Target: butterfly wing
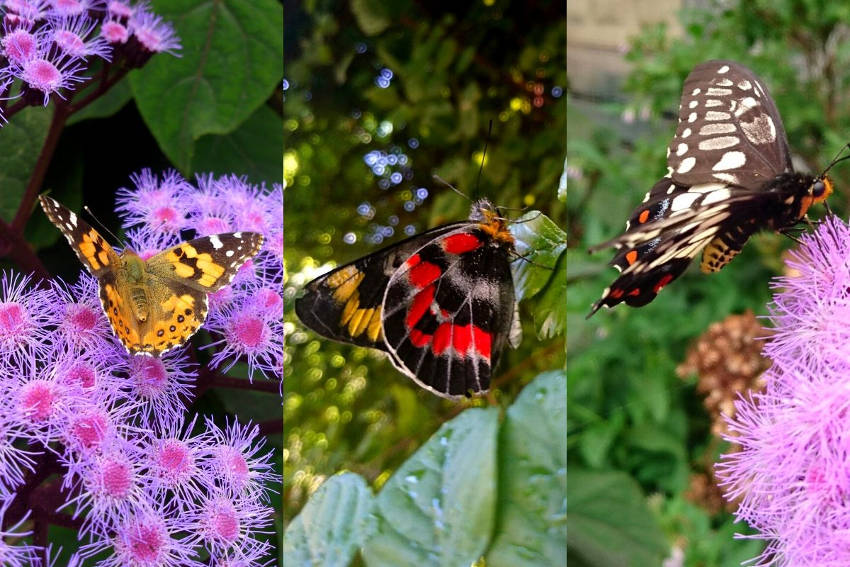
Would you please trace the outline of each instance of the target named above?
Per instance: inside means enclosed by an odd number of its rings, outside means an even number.
[[[668,174],[677,185],[690,186],[714,182],[722,182],[728,185],[753,190],[779,175],[793,170],[786,135],[779,112],[766,87],[754,73],[743,65],[730,61],[714,60],[697,65],[685,80],[680,104],[677,130],[668,149]]]
[[[118,255],[99,233],[73,212],[57,201],[45,195],[39,195],[39,202],[49,220],[60,230],[81,262],[93,276],[100,279],[110,274],[115,267],[121,265]]]
[[[502,349],[511,335],[516,301],[509,261],[512,245],[509,240],[497,240],[476,223],[469,223],[430,241],[412,254],[390,277],[383,300],[383,324],[386,346],[394,365],[421,386],[442,397],[454,398],[488,391],[492,373]]]
[[[169,350],[185,343],[200,327],[205,321],[208,311],[207,295],[230,283],[242,265],[255,256],[262,247],[263,237],[260,233],[239,232],[207,236],[178,244],[151,257],[145,264],[147,317],[139,323],[139,333],[133,350],[158,356]]]
[[[313,280],[306,285],[302,296],[296,299],[295,306],[296,314],[305,325],[324,337],[340,342],[386,350],[381,328],[382,303],[387,285],[393,273],[417,250],[438,236],[467,223],[453,223],[438,227],[381,249],[373,253],[337,268]]]

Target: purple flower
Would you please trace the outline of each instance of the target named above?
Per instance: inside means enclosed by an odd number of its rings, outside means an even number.
[[[53,15],[58,17],[67,18],[84,15],[89,12],[100,11],[104,10],[105,6],[105,0],[50,0]]]
[[[93,32],[97,25],[98,21],[88,18],[84,14],[70,18],[65,18],[53,22],[52,39],[55,45],[66,55],[74,58],[81,59],[92,56],[97,56],[110,61],[111,47],[102,36],[94,35]]]
[[[48,351],[46,340],[48,333],[47,325],[54,322],[46,303],[47,296],[44,290],[27,289],[30,282],[30,276],[20,277],[3,272],[0,276],[0,365],[8,363],[12,367],[19,367],[23,365],[23,361],[33,356],[44,357]]]
[[[110,44],[120,45],[126,43],[130,36],[130,33],[125,24],[120,23],[119,21],[110,19],[103,22],[101,28],[101,36]]]
[[[214,555],[226,555],[228,551],[239,550],[250,546],[249,542],[255,542],[254,535],[268,527],[271,522],[271,509],[263,505],[249,494],[233,495],[227,491],[219,490],[213,492],[203,499],[195,513],[193,520],[199,527],[197,534],[199,541]]]
[[[127,376],[126,383],[130,390],[129,398],[142,402],[140,410],[140,425],[149,428],[154,428],[158,425],[181,421],[186,405],[192,396],[193,385],[197,377],[196,365],[187,360],[184,347],[167,353],[158,358],[144,355],[124,356],[123,363],[116,368]]]
[[[4,30],[3,37],[0,41],[2,48],[2,53],[8,60],[11,65],[19,67],[28,60],[36,56],[39,48],[40,40],[37,34],[32,33],[29,29],[30,26],[19,25],[13,28],[4,22]]]
[[[769,540],[767,548],[757,560],[757,565],[790,565],[801,566],[850,565],[850,505],[847,498],[850,491],[850,393],[846,378],[850,369],[850,269],[850,227],[835,217],[830,217],[811,235],[803,235],[803,245],[791,254],[788,266],[799,271],[799,276],[779,278],[773,286],[778,289],[769,315],[775,330],[764,350],[774,363],[765,375],[766,389],[736,402],[736,416],[728,421],[731,433],[727,439],[742,446],[740,451],[723,456],[716,468],[729,500],[742,499],[735,515],[760,533],[756,537]]]
[[[48,0],[4,0],[4,7],[7,13],[14,14],[31,23],[45,18],[49,9],[49,4]]]
[[[78,282],[70,286],[59,280],[52,281],[50,290],[47,295],[45,307],[57,323],[57,331],[64,343],[80,352],[106,346],[110,341],[111,331],[100,302],[97,279],[82,271]]]
[[[181,49],[181,45],[172,25],[157,15],[144,9],[136,9],[129,21],[129,29],[145,50],[152,53],[166,52],[179,57],[178,51]]]
[[[107,6],[107,12],[111,18],[127,20],[133,15],[134,9],[129,4],[129,0],[109,0]]]
[[[25,537],[31,535],[32,531],[25,531],[21,530],[22,525],[28,520],[29,512],[14,525],[5,527],[4,517],[12,501],[11,497],[7,496],[0,501],[0,558],[4,567],[31,567],[39,564],[38,554],[42,548],[29,545],[20,541]]]
[[[174,170],[169,170],[164,173],[161,180],[149,169],[144,169],[138,174],[131,175],[135,188],[122,187],[116,192],[117,210],[123,218],[125,226],[143,224],[152,230],[176,233],[186,228],[185,218],[190,204],[188,195],[193,193],[195,189]]]
[[[39,53],[27,59],[18,67],[10,69],[12,76],[21,79],[31,91],[40,91],[43,95],[43,105],[47,106],[51,95],[55,94],[64,99],[60,91],[62,89],[72,89],[76,83],[82,82],[85,78],[79,74],[85,69],[80,60],[60,54],[57,50],[48,50],[39,45]]]
[[[212,419],[205,418],[206,427],[212,437],[209,455],[206,465],[216,480],[218,486],[235,494],[251,493],[265,502],[269,502],[268,487],[276,479],[271,464],[271,451],[259,455],[266,440],[259,436],[259,426],[249,424],[241,425],[235,420],[228,421],[224,430],[220,429]]]

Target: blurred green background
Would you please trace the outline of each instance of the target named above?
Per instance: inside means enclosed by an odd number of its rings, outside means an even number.
[[[523,208],[540,210],[563,228],[566,224],[566,204],[556,198],[565,158],[565,31],[562,2],[539,2],[530,8],[521,3],[490,0],[466,3],[394,1],[395,2],[285,2],[284,119],[285,230],[284,511],[288,523],[327,476],[344,469],[358,472],[378,490],[395,469],[444,423],[470,405],[508,406],[530,379],[542,371],[565,367],[564,332],[552,339],[537,339],[534,299],[520,303],[525,339],[518,350],[506,350],[496,371],[492,397],[458,404],[435,397],[402,375],[379,353],[321,339],[296,319],[292,300],[304,284],[332,266],[348,262],[411,234],[468,217],[470,203],[431,177],[436,174],[473,198],[486,197],[518,218]],[[479,176],[481,155],[487,143],[486,163]]]
[[[596,11],[584,2],[568,9],[568,415],[570,565],[659,565],[665,557],[674,565],[732,565],[761,553],[761,541],[733,539],[734,532],[748,533],[723,507],[709,472],[720,453],[731,449],[711,431],[719,427],[702,405],[706,395],[735,399],[730,384],[700,381],[687,366],[676,374],[689,346],[714,323],[749,310],[764,316],[770,296],[770,278],[783,270],[782,251],[794,245],[789,238],[763,232],[750,240],[739,257],[717,274],[703,275],[695,265],[647,306],[635,310],[624,304],[585,320],[591,305],[618,274],[608,265],[613,249],[588,256],[586,248],[622,233],[626,219],[648,189],[665,173],[665,149],[673,135],[682,83],[691,69],[702,61],[719,58],[735,60],[749,66],[767,85],[781,113],[797,169],[818,174],[850,139],[848,93],[850,53],[850,5],[838,2],[785,1],[665,3],[661,9],[691,6],[662,16],[663,23],[636,25],[653,17],[651,11],[629,18],[637,3],[618,8],[620,18],[606,19],[603,7]],[[845,163],[831,171],[837,190],[830,200],[831,209],[846,219],[848,176]],[[718,339],[728,327],[714,327],[699,356],[727,355]],[[606,21],[637,33],[599,34],[595,45],[589,32]],[[825,209],[817,206],[810,214],[819,218]]]

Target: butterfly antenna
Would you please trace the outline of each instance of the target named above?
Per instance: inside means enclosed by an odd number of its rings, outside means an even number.
[[[486,160],[486,155],[492,131],[493,122],[491,118],[488,125],[488,132],[481,158],[479,170],[476,183],[476,187],[475,194],[477,194],[480,187],[480,183],[484,165]]]
[[[433,178],[437,181],[445,185],[452,190],[463,197],[471,202],[473,200],[469,196],[459,190],[438,175],[433,173]]]
[[[820,177],[824,177],[829,170],[838,163],[847,159],[850,159],[850,154],[840,158],[839,157],[842,153],[850,147],[850,143],[847,143],[840,149],[830,163],[822,173]]]
[[[114,239],[114,241],[125,245],[125,243],[114,234],[106,225],[102,223],[96,215],[92,212],[88,206],[83,206],[83,208],[94,221],[108,234]]]

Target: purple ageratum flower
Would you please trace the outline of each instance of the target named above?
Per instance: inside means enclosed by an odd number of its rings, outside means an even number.
[[[4,567],[30,567],[40,564],[39,554],[42,548],[22,543],[24,537],[32,535],[32,531],[23,531],[21,528],[28,518],[29,511],[14,525],[3,528],[5,524],[3,519],[12,501],[11,497],[7,496],[0,501],[0,558]]]
[[[45,19],[50,9],[50,5],[48,0],[3,0],[3,6],[7,14],[11,13],[30,23]]]
[[[13,368],[22,367],[25,360],[45,357],[50,347],[47,342],[48,326],[56,322],[46,304],[47,291],[29,288],[30,276],[21,277],[3,272],[0,276],[0,365],[6,364]]]
[[[114,347],[119,354],[124,356],[115,369],[127,375],[125,383],[130,390],[130,398],[141,402],[139,422],[143,427],[154,429],[163,424],[181,421],[187,404],[192,398],[193,386],[197,378],[197,368],[185,356],[185,346],[169,352],[160,357],[153,357],[144,355],[126,356],[122,347]]]
[[[257,501],[250,493],[234,496],[229,491],[217,490],[203,498],[193,516],[193,524],[198,526],[197,538],[212,555],[225,556],[228,552],[250,547],[256,540],[254,535],[262,533],[270,525],[273,514],[273,510]]]
[[[835,217],[830,217],[811,235],[802,236],[803,245],[791,254],[788,266],[799,271],[799,276],[779,278],[770,317],[775,329],[764,350],[774,363],[765,375],[766,389],[736,402],[736,416],[729,420],[730,432],[728,440],[742,446],[740,451],[722,456],[716,467],[728,500],[743,499],[735,515],[760,533],[756,537],[770,541],[764,552],[755,560],[757,565],[850,565],[850,506],[846,497],[850,492],[850,390],[845,379],[850,368],[850,262],[850,227]]]
[[[148,225],[149,228],[169,232],[178,232],[186,227],[185,219],[190,203],[187,196],[195,189],[174,170],[169,170],[164,173],[161,180],[149,169],[144,169],[138,174],[131,175],[135,188],[122,187],[116,193],[117,211],[123,217],[125,226],[140,224]]]
[[[4,389],[0,395],[0,402],[3,406],[0,410],[0,496],[5,492],[11,492],[24,483],[26,471],[33,471],[35,463],[34,457],[42,452],[27,449],[34,437],[28,433],[20,418],[7,411],[11,399],[8,392]],[[0,373],[0,381],[9,384],[10,379]]]
[[[261,287],[250,292],[246,289],[244,293],[238,294],[231,302],[211,311],[205,327],[210,331],[219,334],[222,338],[201,348],[220,347],[209,362],[212,368],[222,367],[226,373],[239,359],[248,363],[249,380],[253,380],[254,371],[259,371],[267,378],[282,376],[283,338],[282,318],[283,314],[283,303],[278,290],[268,287]]]
[[[186,537],[180,534],[186,527],[185,522],[164,511],[165,506],[157,507],[146,505],[139,506],[122,516],[116,526],[114,532],[108,536],[100,534],[97,540],[81,548],[80,557],[92,557],[111,550],[111,556],[96,563],[100,567],[150,566],[163,567],[205,567],[207,565],[196,560],[197,554]]]
[[[130,32],[125,24],[113,19],[109,19],[104,21],[101,26],[101,35],[110,45],[118,45],[125,44],[130,37]]]
[[[19,67],[10,68],[10,72],[12,76],[23,81],[30,92],[39,91],[43,94],[43,105],[47,106],[52,94],[64,99],[60,90],[67,89],[73,89],[75,84],[83,81],[86,77],[79,75],[83,72],[84,67],[79,59],[69,57],[56,50],[47,50],[43,45],[39,47],[39,53],[23,62]]]
[[[105,10],[106,3],[105,0],[50,0],[51,10],[52,15],[61,18],[71,18],[84,15],[90,12],[100,12]]]
[[[268,492],[272,483],[280,483],[279,477],[273,471],[271,461],[272,451],[260,454],[266,439],[259,436],[259,427],[250,423],[242,425],[235,420],[227,421],[224,430],[220,429],[211,418],[205,418],[206,428],[212,438],[205,466],[215,479],[217,486],[234,494],[251,494],[265,502],[269,502],[270,498]]]
[[[107,12],[110,17],[116,19],[122,19],[126,22],[134,14],[134,8],[130,6],[129,0],[108,0],[107,5]]]
[[[86,17],[85,12],[81,15],[54,21],[51,36],[54,43],[65,55],[79,59],[95,56],[110,61],[112,48],[108,42],[102,36],[92,35],[98,24],[96,20]]]
[[[69,286],[60,280],[51,280],[51,287],[48,293],[46,309],[50,311],[52,319],[57,322],[57,332],[61,337],[61,341],[77,352],[89,351],[107,346],[110,342],[111,331],[109,323],[103,311],[99,296],[99,285],[96,279],[85,272],[81,272],[77,283]]]
[[[142,225],[138,227],[129,229],[126,232],[127,246],[138,254],[142,259],[146,260],[158,253],[180,243],[181,239],[178,233],[169,231],[165,232],[152,228],[148,225]]]
[[[38,52],[41,39],[37,34],[30,31],[31,26],[27,25],[18,25],[10,26],[8,22],[4,22],[4,31],[2,40],[0,40],[0,46],[2,46],[2,53],[13,67],[20,67],[28,60],[35,57]]]
[[[261,542],[254,540],[249,540],[239,549],[229,550],[221,554],[211,553],[211,564],[217,567],[271,567],[274,563],[274,559],[266,559],[272,551],[270,543],[265,542]]]
[[[181,48],[180,41],[176,34],[172,25],[164,20],[159,16],[138,6],[134,13],[130,18],[128,28],[144,49],[151,53],[167,52],[176,57],[180,56],[178,52]]]

